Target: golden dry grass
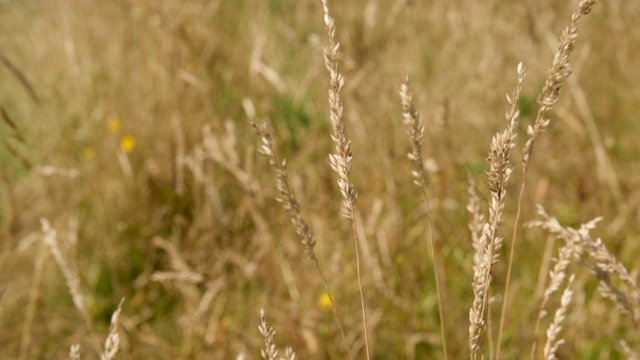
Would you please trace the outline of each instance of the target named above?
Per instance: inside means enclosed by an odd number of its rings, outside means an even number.
[[[277,335],[273,340],[284,357],[286,344],[301,358],[348,358],[334,315],[335,310],[354,358],[364,358],[364,342],[354,243],[357,236],[370,350],[374,358],[442,358],[440,319],[422,195],[412,183],[414,166],[405,156],[412,149],[405,133],[399,88],[407,73],[424,128],[422,150],[436,253],[442,264],[445,329],[449,359],[469,357],[469,309],[473,301],[474,250],[469,229],[467,179],[474,179],[483,212],[491,196],[485,174],[491,137],[506,127],[504,94],[513,92],[516,66],[522,60],[528,72],[519,102],[520,118],[511,161],[516,170],[507,186],[504,219],[497,235],[505,238],[500,261],[492,269],[491,337],[496,340],[521,174],[522,149],[538,109],[535,100],[544,85],[557,41],[578,3],[544,1],[432,2],[377,0],[329,3],[336,23],[346,131],[355,155],[349,179],[358,193],[352,224],[341,216],[341,195],[328,156],[334,151],[327,99],[329,80],[322,53],[327,42],[322,2],[289,0],[251,1],[105,1],[0,2],[0,105],[5,112],[1,126],[0,249],[0,358],[65,358],[74,344],[80,344],[84,358],[96,358],[109,333],[113,314],[121,299],[119,358],[258,358],[266,343],[259,331],[261,305]],[[576,46],[570,58],[572,70],[550,115],[549,129],[537,139],[527,178],[513,265],[501,358],[521,358],[536,341],[542,359],[551,314],[534,331],[550,270],[563,242],[524,224],[536,219],[537,202],[566,229],[603,215],[584,254],[605,262],[609,253],[632,272],[611,284],[626,287],[640,267],[640,221],[640,114],[640,50],[640,2],[600,1],[581,22]],[[587,268],[571,262],[573,297],[563,315],[559,358],[618,359],[640,350],[637,326],[598,290],[598,279]],[[287,160],[288,181],[315,241],[314,251],[336,304],[335,308],[289,217],[274,198],[282,196],[268,162],[257,153],[261,143],[249,122],[269,121],[278,158]],[[40,219],[47,219],[57,232],[61,258],[77,275],[85,313],[78,312],[64,276],[43,240]],[[549,298],[549,315],[560,307],[563,286]],[[601,237],[607,254],[595,242]]]

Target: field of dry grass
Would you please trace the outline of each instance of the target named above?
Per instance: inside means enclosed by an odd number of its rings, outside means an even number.
[[[18,1],[0,0],[0,167],[0,359],[100,358],[183,359],[250,359],[290,357],[289,346],[298,359],[448,359],[481,358],[637,359],[640,352],[640,293],[636,279],[640,248],[640,2],[613,0],[581,3],[583,15],[564,36],[580,1],[421,1],[403,0],[331,1],[325,9],[321,0],[222,1]]]

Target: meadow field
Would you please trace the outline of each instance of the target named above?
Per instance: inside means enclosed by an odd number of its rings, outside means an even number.
[[[0,0],[0,359],[475,359],[639,359],[640,349],[640,240],[640,2],[618,0],[525,1],[309,0],[194,0],[32,1]]]

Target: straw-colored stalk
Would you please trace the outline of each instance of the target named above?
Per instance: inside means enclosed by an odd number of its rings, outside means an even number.
[[[328,282],[320,266],[314,249],[316,241],[312,232],[307,222],[303,217],[300,210],[300,204],[289,182],[286,167],[286,160],[279,161],[274,148],[272,137],[267,125],[264,123],[252,123],[255,132],[260,138],[262,143],[258,148],[258,153],[267,158],[276,179],[276,185],[281,197],[275,199],[281,204],[288,214],[307,255],[313,263],[322,281],[325,293],[329,298],[334,317],[345,345],[349,358],[352,358],[348,341],[341,322],[337,313],[337,307],[329,288]]]
[[[560,91],[567,77],[571,74],[569,56],[574,49],[578,34],[578,23],[583,16],[588,14],[597,0],[581,0],[576,11],[572,15],[570,24],[563,30],[558,48],[555,53],[545,84],[537,99],[539,108],[533,125],[529,125],[527,129],[528,138],[523,151],[521,183],[517,206],[516,216],[513,229],[505,284],[498,336],[496,355],[499,359],[506,314],[508,305],[510,285],[518,230],[519,226],[527,173],[535,142],[538,136],[543,133],[550,123],[550,119],[547,117],[549,112],[558,99]]]
[[[414,95],[409,86],[409,77],[405,76],[401,85],[400,94],[403,113],[403,123],[407,132],[412,150],[407,156],[413,165],[412,175],[414,179],[414,184],[421,190],[425,207],[425,213],[428,229],[428,238],[427,242],[431,254],[437,293],[441,338],[444,358],[448,360],[447,349],[444,303],[443,284],[441,284],[440,273],[444,273],[444,268],[438,259],[428,197],[427,190],[427,182],[422,155],[422,140],[425,129],[420,123],[420,115],[413,101]]]
[[[473,283],[474,299],[470,311],[469,343],[472,359],[476,358],[481,348],[480,339],[485,327],[485,318],[489,311],[489,288],[492,278],[492,266],[499,261],[499,252],[502,245],[502,238],[497,236],[498,229],[503,220],[502,215],[504,209],[506,190],[506,186],[513,170],[510,166],[510,157],[511,149],[515,146],[516,130],[519,117],[518,102],[526,74],[523,64],[519,63],[517,67],[518,79],[517,84],[512,96],[506,96],[509,107],[506,116],[509,126],[501,133],[496,134],[493,138],[488,158],[490,169],[488,173],[488,183],[491,194],[489,210],[489,221],[484,224],[481,242],[484,246],[484,250],[479,262],[474,268],[474,278]]]
[[[358,247],[359,242],[356,227],[354,210],[357,199],[357,193],[350,181],[350,176],[353,157],[350,147],[351,143],[346,136],[343,115],[343,106],[341,98],[341,93],[344,87],[344,76],[338,72],[338,52],[340,45],[335,39],[336,28],[334,18],[330,15],[327,0],[323,0],[324,20],[328,37],[328,44],[324,49],[324,61],[330,76],[330,84],[328,94],[331,125],[331,137],[335,145],[336,154],[330,154],[330,161],[331,167],[338,175],[338,183],[343,199],[341,209],[342,215],[350,220],[354,239],[358,282],[361,304],[366,355],[367,359],[370,359],[366,312],[360,269],[360,257]]]
[[[79,277],[77,267],[73,259],[69,259],[63,252],[58,241],[57,232],[53,229],[48,221],[44,218],[40,220],[42,229],[44,235],[43,239],[64,277],[74,304],[81,316],[88,330],[91,335],[92,343],[96,351],[100,354],[102,350],[100,345],[95,336],[95,330],[93,323],[84,303],[84,296],[82,291]],[[74,240],[69,242],[69,246],[75,246]]]

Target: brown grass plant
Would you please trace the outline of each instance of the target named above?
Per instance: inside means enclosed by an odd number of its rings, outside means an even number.
[[[527,133],[529,137],[524,147],[521,171],[521,182],[517,205],[516,215],[512,233],[504,292],[498,335],[496,355],[499,359],[501,349],[502,339],[509,298],[510,285],[518,231],[522,209],[523,198],[526,185],[526,177],[530,163],[534,145],[539,135],[543,133],[550,123],[548,115],[559,97],[561,89],[566,79],[571,73],[569,57],[575,46],[578,34],[578,24],[582,17],[590,13],[592,7],[598,0],[581,0],[578,6],[578,10],[572,14],[570,23],[562,32],[559,44],[552,61],[545,84],[537,99],[538,109],[533,125],[527,126]]]
[[[513,170],[510,166],[511,149],[515,146],[516,130],[519,117],[518,102],[526,74],[523,64],[519,63],[517,67],[518,78],[516,87],[512,96],[507,95],[507,101],[509,105],[509,109],[506,114],[508,125],[504,131],[495,135],[492,140],[491,147],[487,161],[490,167],[488,174],[488,185],[491,192],[491,198],[489,206],[489,220],[484,224],[482,236],[480,242],[484,249],[479,262],[474,268],[474,276],[473,285],[474,299],[470,311],[469,344],[472,358],[475,359],[482,348],[480,339],[484,332],[485,324],[485,318],[489,312],[489,289],[492,278],[492,266],[498,262],[503,239],[497,235],[499,227],[503,220],[503,212],[505,203],[506,187]]]
[[[262,143],[258,148],[258,153],[268,159],[269,164],[274,174],[276,181],[276,186],[281,197],[275,198],[287,212],[298,236],[308,257],[312,261],[317,272],[322,282],[325,293],[329,298],[333,314],[340,333],[345,345],[349,358],[352,358],[349,344],[345,334],[343,326],[337,312],[337,306],[329,288],[328,282],[321,268],[314,249],[316,241],[312,232],[307,222],[303,217],[300,210],[300,204],[289,182],[286,167],[286,160],[279,161],[274,148],[271,133],[266,123],[252,123],[253,129],[260,138]]]
[[[344,110],[341,97],[341,93],[344,87],[344,77],[338,70],[338,51],[341,45],[335,41],[335,19],[330,15],[327,0],[323,0],[324,20],[328,37],[328,43],[324,50],[324,61],[330,76],[330,85],[328,95],[331,125],[331,137],[335,145],[336,154],[330,154],[330,161],[331,167],[338,175],[338,183],[343,199],[341,209],[342,215],[350,220],[354,239],[356,262],[356,268],[360,295],[366,356],[370,360],[368,334],[364,296],[360,271],[360,257],[358,247],[359,243],[355,220],[355,206],[357,199],[357,193],[350,181],[350,176],[353,157],[351,150],[351,143],[346,136],[343,114]]]
[[[437,298],[440,321],[440,329],[443,353],[444,359],[448,359],[447,351],[446,332],[446,326],[444,306],[444,291],[440,273],[444,274],[444,268],[440,262],[436,248],[436,243],[430,211],[429,200],[427,192],[427,182],[422,155],[422,139],[424,135],[425,128],[420,123],[420,115],[414,103],[414,95],[409,86],[409,78],[405,75],[401,85],[400,94],[403,113],[403,123],[407,132],[412,151],[407,154],[408,158],[413,164],[412,175],[414,179],[414,183],[421,191],[425,208],[425,216],[428,228],[428,237],[427,241],[431,256],[436,286]]]

